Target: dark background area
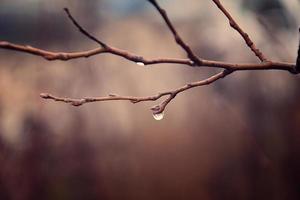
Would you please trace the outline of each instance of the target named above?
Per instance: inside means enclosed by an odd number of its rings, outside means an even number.
[[[0,49],[0,200],[25,200],[106,199],[110,200],[123,199],[161,200],[192,199],[216,200],[223,199],[243,199],[300,200],[300,84],[299,77],[282,71],[237,72],[211,85],[193,89],[181,94],[168,106],[163,121],[155,121],[149,108],[156,103],[150,102],[133,105],[127,102],[107,102],[87,104],[81,107],[73,107],[65,104],[39,99],[39,93],[47,92],[60,96],[76,97],[91,96],[104,96],[110,93],[125,95],[144,96],[175,88],[192,81],[203,79],[218,71],[217,69],[197,68],[167,64],[143,67],[111,55],[100,55],[85,59],[50,62],[31,55]],[[67,18],[62,9],[67,6],[79,22],[92,33],[111,45],[149,57],[173,57],[184,58],[185,54],[174,42],[172,36],[157,12],[147,1],[129,0],[44,1],[36,0],[0,0],[0,40],[29,45],[55,51],[80,51],[95,48],[95,44],[80,34]],[[210,0],[204,1],[191,0],[185,1],[174,0],[158,1],[167,11],[177,30],[198,55],[206,59],[231,62],[258,62],[239,35],[229,27],[227,20]],[[300,3],[296,0],[239,0],[223,2],[225,6],[268,58],[278,61],[295,62],[298,43],[298,29],[300,18]]]

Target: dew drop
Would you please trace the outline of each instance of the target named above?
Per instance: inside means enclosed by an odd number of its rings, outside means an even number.
[[[158,121],[163,119],[164,117],[164,113],[163,112],[161,113],[153,113],[153,115],[154,119]]]
[[[145,66],[146,65],[142,62],[136,62],[137,65],[141,66]]]

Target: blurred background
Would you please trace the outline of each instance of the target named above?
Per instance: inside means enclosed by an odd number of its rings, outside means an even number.
[[[40,99],[39,93],[44,92],[67,97],[104,96],[111,92],[123,95],[144,96],[179,87],[189,82],[204,79],[220,70],[167,64],[143,67],[113,55],[100,55],[85,59],[50,62],[36,56],[0,49],[0,200],[25,200],[40,199],[51,200],[82,199],[135,200],[202,199],[207,200],[230,199],[254,199],[295,200],[300,198],[300,77],[281,71],[237,72],[211,85],[192,89],[181,94],[168,105],[163,121],[155,121],[149,109],[155,102],[132,104],[128,102],[111,102],[93,103],[78,107]],[[92,33],[112,46],[131,51],[149,58],[164,57],[185,58],[185,53],[175,43],[172,36],[157,12],[146,0],[54,0],[50,1],[34,0],[0,0],[0,40],[23,44],[54,51],[80,51],[94,48],[98,46],[79,33],[66,17],[63,8],[68,7],[80,24]],[[167,11],[175,26],[184,39],[201,58],[232,62],[258,62],[239,35],[228,25],[228,21],[210,0],[197,1],[157,0]],[[276,61],[295,62],[299,40],[298,29],[300,22],[300,2],[296,0],[228,0],[223,2],[225,6],[268,58]]]

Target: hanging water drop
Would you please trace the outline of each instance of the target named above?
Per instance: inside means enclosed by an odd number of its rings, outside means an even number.
[[[145,66],[146,65],[142,62],[136,62],[137,65],[141,66]]]
[[[161,113],[153,113],[153,115],[154,119],[158,121],[163,119],[164,117],[164,113],[163,112]]]

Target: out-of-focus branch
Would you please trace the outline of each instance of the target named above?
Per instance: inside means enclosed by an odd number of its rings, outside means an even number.
[[[295,71],[299,73],[300,71],[300,37],[299,39],[298,51],[297,55],[296,64],[296,68],[295,69],[297,70]],[[299,37],[300,35],[300,27],[299,29]]]
[[[230,14],[224,7],[219,0],[212,0],[228,19],[231,27],[237,31],[243,38],[248,46],[260,60],[262,63],[230,63],[211,60],[206,60],[198,57],[186,43],[182,39],[169,19],[165,10],[160,7],[156,0],[148,0],[157,10],[160,14],[173,35],[176,42],[187,54],[188,59],[172,58],[166,58],[148,59],[130,52],[110,46],[97,38],[83,28],[71,14],[68,9],[64,8],[68,17],[81,33],[96,43],[101,47],[90,50],[78,52],[53,52],[33,47],[16,44],[5,41],[0,41],[0,48],[23,52],[39,56],[51,61],[54,60],[62,60],[64,61],[78,58],[94,56],[100,54],[106,53],[115,55],[136,63],[140,65],[147,65],[167,63],[186,65],[196,67],[204,67],[221,68],[224,70],[204,80],[189,83],[179,88],[172,90],[156,94],[157,95],[142,97],[124,96],[113,94],[102,97],[87,97],[78,99],[58,97],[50,94],[44,93],[39,94],[43,98],[61,102],[68,103],[74,106],[80,106],[87,103],[103,101],[111,101],[122,100],[129,101],[133,103],[137,103],[147,101],[155,101],[163,97],[167,97],[161,103],[151,108],[154,114],[159,114],[163,112],[168,104],[180,93],[192,88],[210,84],[236,71],[251,70],[279,70],[288,71],[294,74],[300,73],[299,66],[299,55],[297,61],[297,66],[293,63],[278,62],[267,60],[263,54],[255,45],[248,35],[236,22]]]

